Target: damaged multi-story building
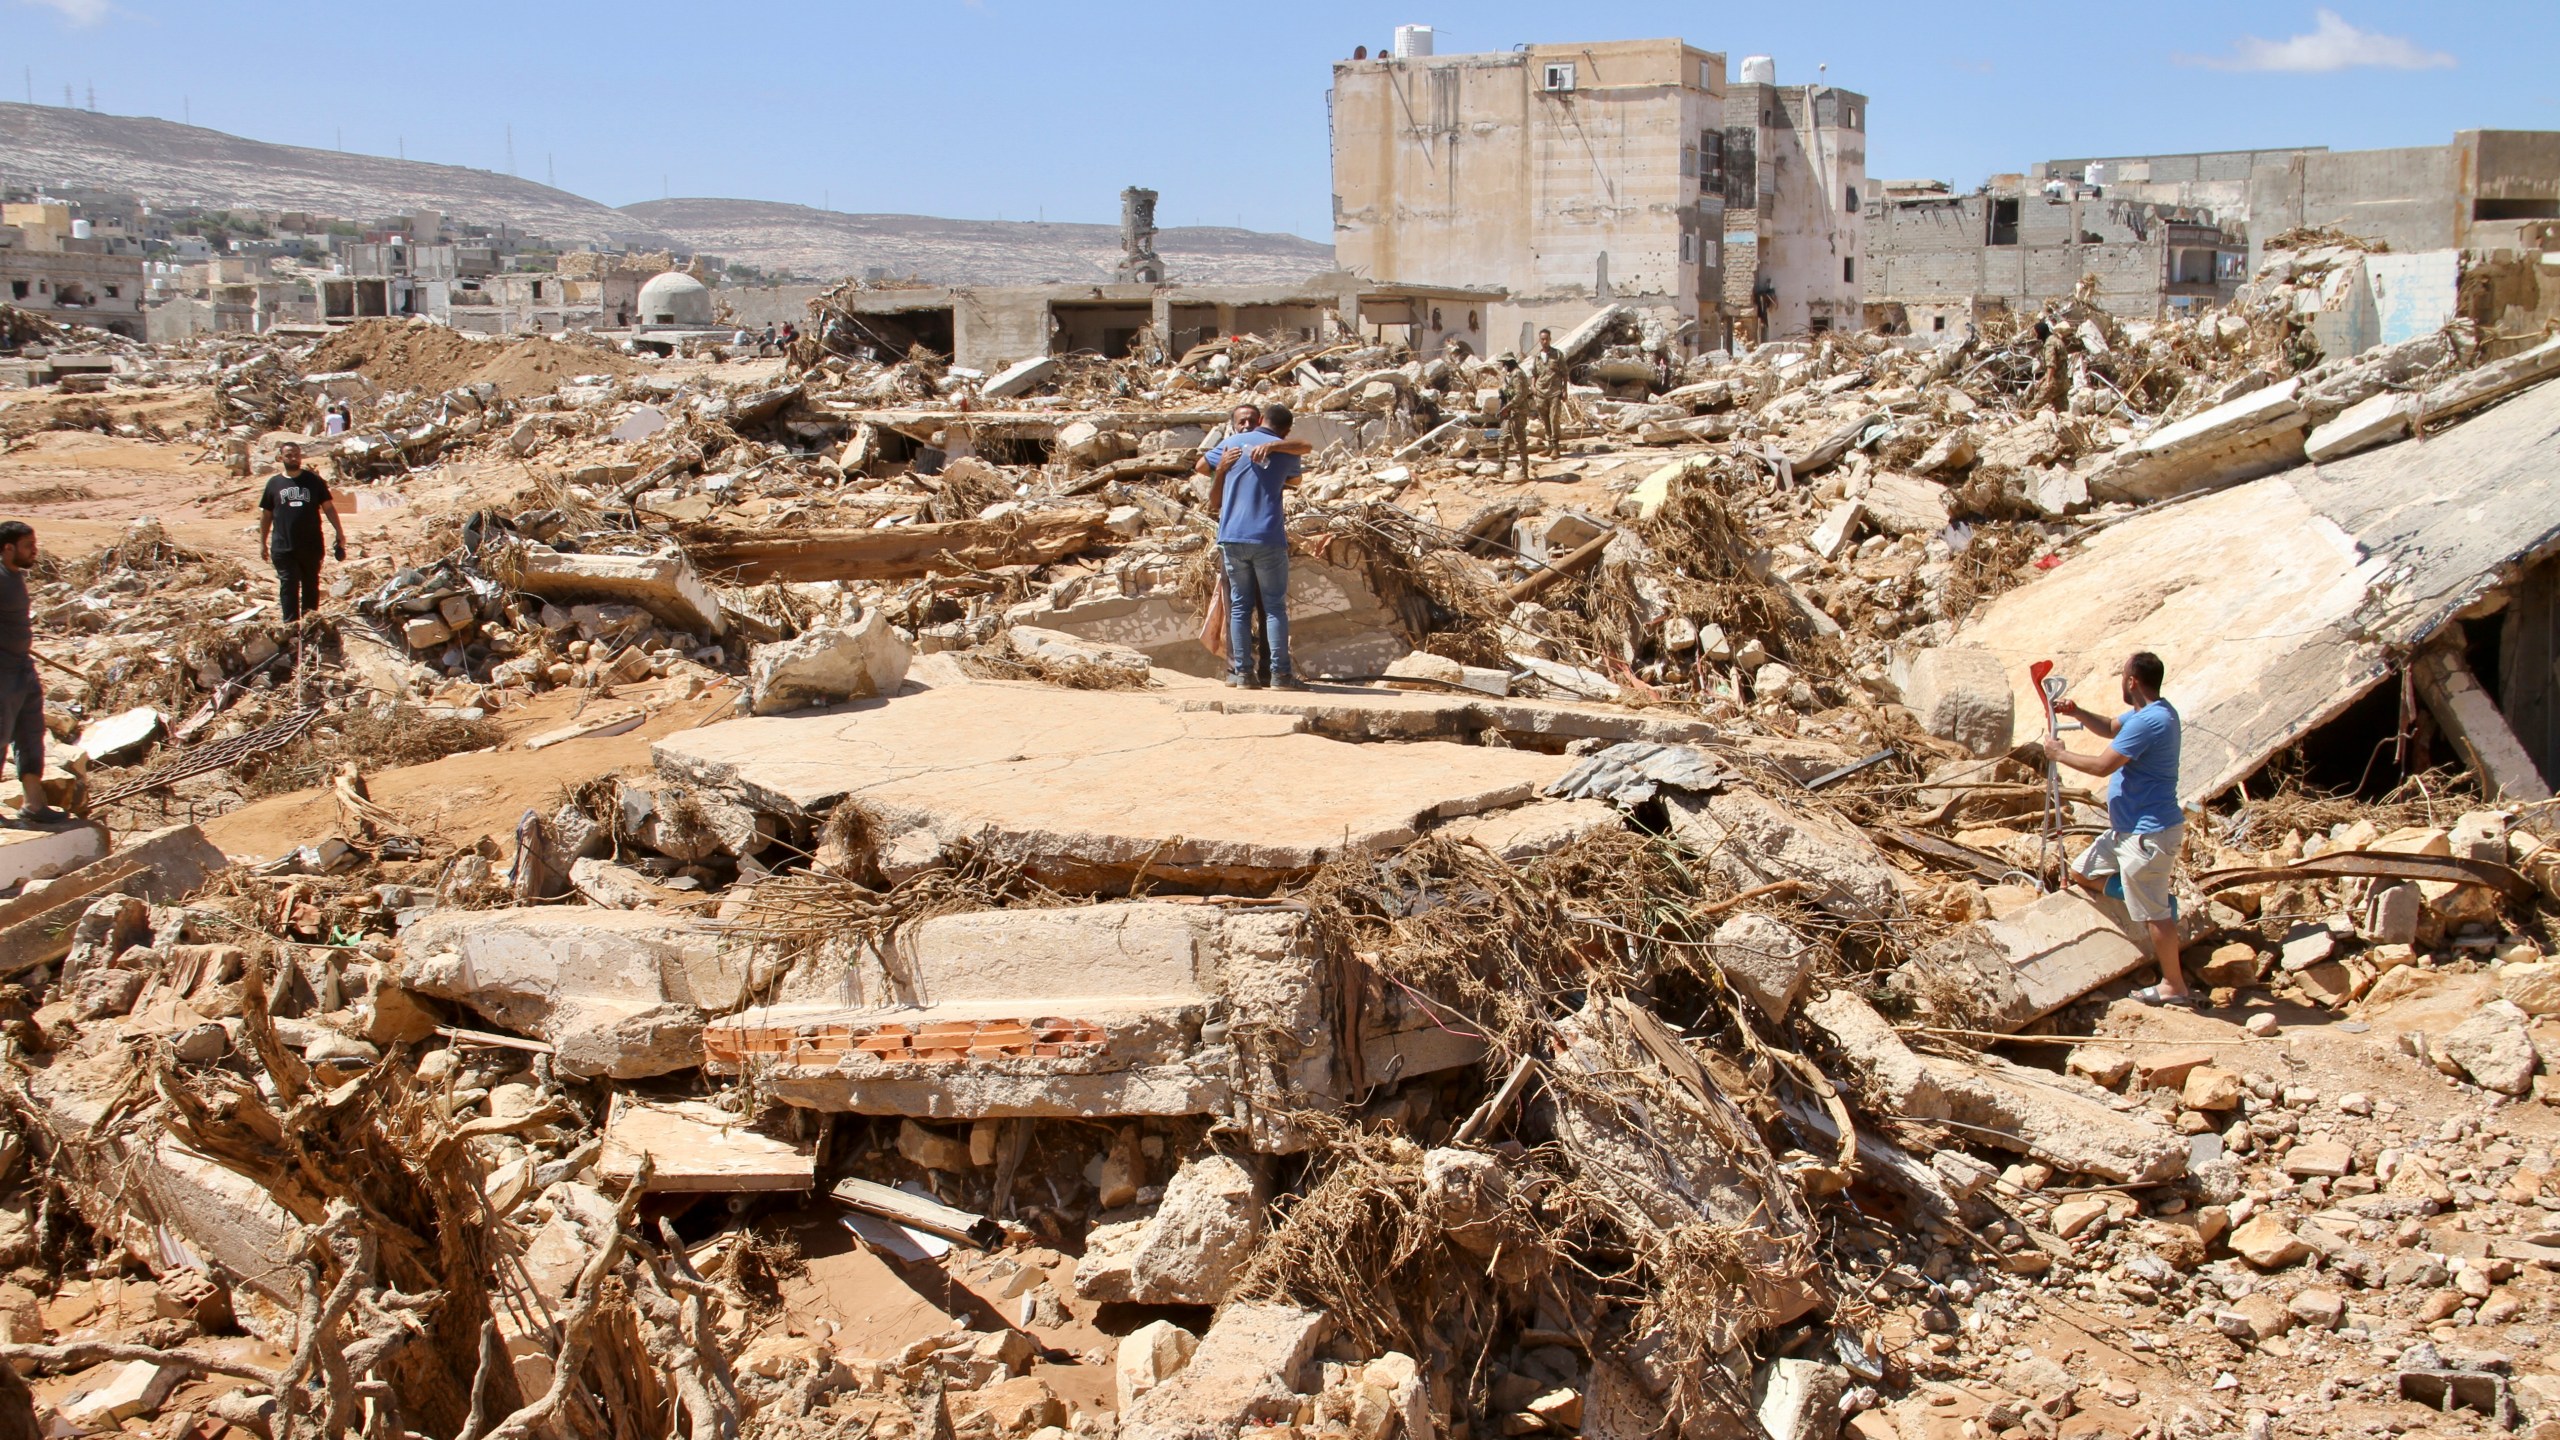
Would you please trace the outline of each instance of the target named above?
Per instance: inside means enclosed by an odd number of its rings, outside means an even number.
[[[70,204],[42,201],[0,205],[0,300],[52,321],[87,325],[139,340],[143,334],[144,267],[138,248],[94,232],[92,221],[76,217]]]
[[[1340,264],[1364,276],[1407,283],[1503,287],[1510,297],[1494,305],[1487,325],[1497,345],[1527,348],[1536,328],[1579,324],[1597,304],[1624,303],[1655,315],[1691,350],[1857,323],[1866,97],[1828,85],[1780,86],[1768,57],[1746,58],[1740,81],[1728,84],[1725,56],[1675,38],[1597,43],[1533,44],[1509,51],[1437,55],[1424,42],[1397,53],[1336,62],[1332,91],[1335,239]]]
[[[2356,348],[2429,330],[2453,310],[2465,253],[2493,266],[2500,251],[2529,256],[2547,249],[2560,216],[2560,132],[2471,130],[2444,145],[2337,153],[2318,146],[2047,160],[1963,195],[1939,181],[1886,182],[1867,202],[1874,276],[1869,297],[1869,324],[1922,334],[1960,328],[1982,309],[2020,309],[2068,295],[2093,276],[2098,304],[2129,319],[2233,298],[2243,277],[2262,264],[2270,240],[2291,230],[2329,227],[2378,247],[2389,256],[2355,268],[2323,302],[2332,341]]]

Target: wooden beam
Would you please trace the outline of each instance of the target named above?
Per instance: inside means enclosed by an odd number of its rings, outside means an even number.
[[[1108,537],[1101,508],[1043,511],[997,521],[974,520],[856,530],[782,531],[709,526],[695,527],[680,537],[697,570],[726,583],[758,584],[774,578],[792,582],[910,579],[934,571],[984,570],[1012,564],[1047,564],[1081,552]]]

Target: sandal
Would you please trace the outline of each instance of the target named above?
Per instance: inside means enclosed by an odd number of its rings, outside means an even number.
[[[2157,1007],[2173,1006],[2194,1009],[2203,1009],[2203,1001],[2191,991],[2186,993],[2169,993],[2157,984],[2134,990],[2129,998],[2145,1005]]]

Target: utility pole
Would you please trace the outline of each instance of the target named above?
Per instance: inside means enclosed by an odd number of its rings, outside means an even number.
[[[396,142],[398,157],[405,162],[405,135],[396,137]]]
[[[33,106],[32,73],[32,65],[25,66],[25,85],[26,101],[29,105]]]
[[[191,98],[182,94],[182,123],[191,125]]]
[[[94,114],[98,110],[94,81],[87,85],[87,109]]]
[[[342,125],[335,128],[335,148],[343,154],[343,129]]]
[[[546,185],[556,189],[556,172],[555,157],[553,153],[546,151]]]
[[[516,172],[512,141],[512,127],[509,123],[505,128],[506,162],[506,171],[512,177]]]

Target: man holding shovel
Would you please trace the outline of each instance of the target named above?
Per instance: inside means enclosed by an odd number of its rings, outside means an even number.
[[[2147,651],[2131,654],[2121,672],[2122,695],[2129,709],[2110,719],[2063,699],[2054,709],[2079,721],[2090,733],[2111,742],[2095,755],[2078,754],[2057,743],[2030,741],[2020,748],[2020,755],[2107,779],[2108,829],[2072,864],[2071,877],[2091,892],[2119,893],[2132,917],[2147,928],[2161,976],[2160,983],[2135,991],[2134,998],[2146,1004],[2192,1006],[2198,1002],[2182,973],[2172,884],[2186,820],[2177,798],[2182,719],[2160,693],[2166,671],[2157,655]]]

